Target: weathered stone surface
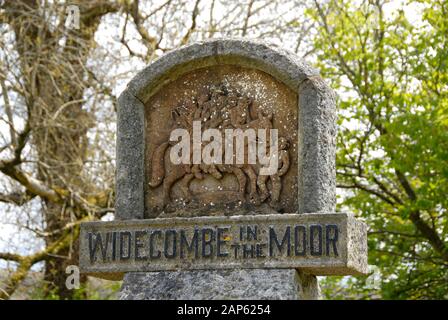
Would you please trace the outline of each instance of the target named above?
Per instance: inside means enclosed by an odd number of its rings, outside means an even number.
[[[163,86],[179,76],[193,70],[214,65],[238,65],[263,71],[282,81],[296,91],[301,82],[313,76],[319,76],[319,72],[306,63],[293,53],[271,44],[267,44],[262,41],[239,39],[214,39],[195,43],[167,53],[160,59],[155,61],[137,75],[129,84],[127,90],[145,104],[150,96]]]
[[[155,122],[169,123],[169,119],[161,116],[153,120],[148,119],[148,109],[145,117],[145,107],[152,106],[151,97],[164,91],[166,87],[188,74],[202,68],[209,70],[219,68],[225,65],[249,69],[256,73],[265,74],[282,83],[298,96],[297,108],[298,112],[297,123],[293,125],[289,124],[292,132],[297,134],[297,140],[292,143],[297,145],[297,163],[291,163],[298,169],[297,184],[292,183],[293,190],[284,190],[284,194],[294,194],[291,199],[296,199],[295,210],[291,210],[291,204],[287,205],[284,212],[335,212],[335,135],[336,131],[335,116],[335,103],[333,93],[319,76],[317,71],[302,61],[294,54],[261,42],[233,39],[224,39],[200,42],[171,52],[151,64],[137,75],[129,84],[119,101],[118,109],[117,168],[116,218],[121,219],[154,217],[159,215],[152,210],[152,192],[148,188],[148,153],[151,147],[153,135],[144,134],[145,126]],[[146,154],[146,158],[138,158],[142,152]],[[244,84],[250,88],[252,83],[248,81]],[[120,137],[120,132],[125,133],[125,137]],[[277,117],[283,115],[283,111],[278,113]],[[129,207],[137,210],[128,211]],[[141,162],[145,160],[146,166]],[[243,213],[237,210],[237,214]]]
[[[334,212],[336,205],[336,173],[335,164],[336,142],[336,120],[335,97],[333,92],[320,77],[311,77],[301,83],[299,87],[299,130],[298,134],[299,158],[299,185],[298,189],[299,197],[299,213],[314,212]]]
[[[107,272],[114,276],[124,272],[170,270],[264,268],[270,269],[281,268],[300,269],[314,275],[342,275],[367,273],[367,259],[366,226],[350,215],[340,213],[336,214],[304,214],[258,215],[219,217],[174,218],[82,223],[81,230],[80,264],[82,272],[107,276]]]
[[[144,111],[143,104],[131,94],[125,91],[121,95],[118,102],[119,106],[117,114],[117,129],[116,164],[117,168],[116,175],[116,186],[115,219],[142,219],[144,211],[143,177],[144,175]]]
[[[296,212],[298,208],[298,141],[297,132],[298,100],[297,93],[268,74],[258,70],[230,65],[220,65],[191,71],[166,85],[150,98],[145,108],[146,149],[145,153],[146,181],[150,182],[145,184],[145,218],[159,217],[227,215],[236,215],[254,211],[261,214],[281,212]],[[219,165],[179,165],[171,163],[169,155],[173,147],[169,143],[170,133],[175,129],[186,129],[191,133],[194,121],[200,123],[202,132],[207,129],[218,130],[224,139],[226,130],[266,130],[268,135],[271,128],[277,130],[281,145],[282,175],[260,176],[260,163],[240,165],[231,164]],[[271,184],[270,190],[265,186]]]
[[[280,212],[305,213],[309,212],[322,213],[335,211],[335,145],[336,127],[334,94],[320,77],[318,72],[292,53],[262,42],[239,39],[220,39],[196,43],[171,52],[152,63],[134,78],[120,97],[118,108],[116,219],[120,220],[175,216],[182,211],[152,210],[158,206],[151,198],[160,190],[148,188],[148,170],[151,161],[148,156],[153,144],[157,143],[157,131],[150,127],[157,123],[167,124],[170,120],[148,109],[164,94],[169,98],[169,92],[179,90],[172,86],[177,81],[192,74],[201,74],[201,70],[219,71],[225,69],[239,68],[245,69],[247,74],[256,74],[271,79],[270,86],[278,82],[283,91],[296,96],[283,106],[283,110],[273,117],[285,116],[291,102],[297,106],[292,118],[298,119],[289,124],[291,133],[297,137],[289,153],[292,161],[281,193],[285,210]],[[221,298],[280,298],[287,299],[318,298],[318,288],[315,275],[300,276],[292,269],[244,269],[233,270],[170,271],[129,274],[124,279],[122,299],[170,299],[189,298],[198,299]],[[357,244],[365,242],[365,237],[361,231],[364,227],[354,220],[348,227],[352,235],[347,242],[348,266],[355,269],[365,263],[365,249]],[[262,205],[253,210],[250,206],[244,210],[196,210],[197,215],[215,215],[250,214],[255,211],[259,214],[272,214],[272,209]],[[244,83],[248,89],[241,94],[250,96],[252,80]],[[229,291],[220,295],[220,290],[224,287]],[[191,211],[185,209],[184,214],[191,217]],[[171,193],[176,199],[176,185]],[[291,155],[292,149],[297,154]]]
[[[319,288],[316,278],[293,269],[283,270],[268,270],[258,269],[254,270],[242,269],[240,270],[216,270],[204,272],[202,270],[190,271],[160,272],[145,272],[127,273],[119,295],[120,299],[127,300],[188,299],[261,299],[302,300],[319,299]]]

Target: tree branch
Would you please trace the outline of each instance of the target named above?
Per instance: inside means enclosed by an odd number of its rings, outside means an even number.
[[[21,206],[29,201],[35,197],[35,195],[31,195],[26,192],[11,192],[13,193],[6,194],[0,193],[0,202],[8,203],[10,204],[14,204],[18,206]]]
[[[23,257],[17,254],[11,253],[1,253],[0,251],[0,260],[5,260],[10,261],[19,262],[23,260]]]
[[[55,254],[68,247],[72,239],[76,239],[79,234],[79,228],[75,227],[73,233],[68,231],[56,241],[51,244],[44,250],[28,256],[21,256],[16,254],[4,253],[0,253],[0,259],[14,261],[19,263],[18,267],[6,281],[4,288],[0,288],[0,300],[9,299],[16,290],[20,284],[26,277],[31,267],[38,262],[46,260],[50,255]]]
[[[10,131],[10,135],[12,147],[17,145],[17,141],[16,134],[14,127],[14,121],[10,103],[8,93],[5,82],[3,78],[0,78],[0,83],[2,91],[4,102],[5,111],[8,119]]]
[[[192,20],[191,25],[187,32],[182,39],[180,44],[181,46],[187,44],[189,40],[191,35],[195,29],[196,27],[196,19],[199,13],[199,6],[200,0],[196,0],[193,11],[192,12]]]
[[[144,20],[139,11],[139,2],[138,0],[134,0],[130,7],[131,8],[126,8],[131,15],[133,19],[136,28],[142,39],[145,46],[147,47],[148,51],[148,56],[152,55],[153,52],[156,48],[157,44],[157,39],[154,37],[150,36],[146,29],[144,27],[142,23],[142,20]]]
[[[394,202],[386,196],[379,192],[375,190],[370,189],[367,187],[360,184],[356,182],[353,182],[353,185],[347,185],[339,184],[338,183],[337,188],[354,189],[359,189],[371,194],[372,194],[378,197],[384,201],[391,205],[394,205]]]

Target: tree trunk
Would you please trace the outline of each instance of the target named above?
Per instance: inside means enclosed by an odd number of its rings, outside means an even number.
[[[85,64],[93,44],[95,32],[104,14],[117,11],[117,7],[107,1],[72,1],[80,10],[79,28],[68,29],[64,27],[65,7],[59,6],[61,20],[56,30],[51,30],[45,14],[47,4],[34,0],[6,1],[4,6],[7,22],[14,31],[16,49],[19,55],[21,72],[25,89],[25,101],[32,130],[32,143],[37,156],[37,178],[61,194],[67,200],[66,194],[88,194],[93,187],[82,173],[87,149],[87,132],[93,121],[93,116],[83,109],[84,88],[88,87]],[[49,255],[46,259],[44,278],[46,282],[46,295],[66,299],[73,298],[75,291],[67,289],[65,282],[68,275],[65,272],[67,265],[78,265],[78,256],[77,239],[72,239],[71,244],[54,255]],[[71,199],[56,203],[47,199],[42,201],[42,215],[46,225],[45,243],[47,247],[60,239],[64,227],[70,222],[80,219],[89,213],[76,206]]]

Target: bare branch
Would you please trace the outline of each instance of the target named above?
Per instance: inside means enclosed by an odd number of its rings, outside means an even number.
[[[23,257],[17,254],[11,253],[1,253],[0,251],[0,260],[4,260],[18,262],[22,261]]]
[[[21,193],[22,192],[11,192],[13,193],[6,194],[0,193],[0,202],[2,202],[16,205],[21,206],[29,201],[35,197],[25,192]]]
[[[193,11],[192,12],[192,16],[191,21],[192,19],[191,25],[187,32],[182,39],[180,44],[181,46],[187,44],[189,40],[191,35],[194,31],[196,27],[196,19],[199,13],[199,6],[200,0],[196,0]]]
[[[249,20],[252,15],[252,7],[254,3],[254,0],[250,0],[248,4],[246,18],[245,16],[244,24],[242,30],[242,35],[243,37],[246,36],[248,25]]]
[[[148,51],[147,55],[151,55],[156,48],[157,43],[157,39],[156,38],[149,35],[149,34],[143,25],[144,18],[142,17],[140,12],[139,9],[139,2],[138,0],[134,0],[130,8],[127,8],[132,17],[137,30],[141,37],[143,41],[143,44],[147,47]]]
[[[74,228],[75,233],[67,232],[56,241],[51,244],[44,250],[28,256],[21,256],[16,254],[4,253],[0,253],[0,259],[8,260],[17,262],[19,264],[17,268],[5,282],[5,287],[0,289],[0,300],[9,299],[27,275],[30,269],[34,264],[47,259],[49,255],[56,254],[69,246],[73,238],[77,237],[79,233],[79,228]]]
[[[337,186],[338,188],[351,189],[359,189],[376,196],[391,205],[394,205],[394,202],[389,198],[383,194],[375,190],[371,189],[356,182],[352,182],[354,183],[351,185],[338,184]]]
[[[0,78],[0,83],[2,90],[2,95],[3,95],[5,111],[8,119],[10,131],[10,135],[12,147],[17,145],[17,141],[16,134],[14,127],[14,121],[10,103],[7,89],[3,78]]]

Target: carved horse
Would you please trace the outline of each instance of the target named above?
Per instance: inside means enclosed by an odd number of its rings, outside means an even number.
[[[164,142],[156,148],[152,156],[152,173],[148,185],[154,188],[160,186],[163,182],[163,208],[171,201],[170,192],[173,185],[180,179],[179,186],[184,196],[183,200],[187,202],[191,201],[191,193],[189,187],[190,182],[195,178],[199,179],[203,179],[203,174],[210,174],[217,179],[222,179],[222,173],[232,173],[236,175],[239,185],[239,190],[240,200],[243,200],[246,187],[246,178],[242,170],[234,166],[220,165],[219,166],[202,164],[198,165],[188,164],[172,164],[170,160],[166,161],[166,154],[172,145],[170,142]],[[185,128],[191,135],[192,129],[193,118],[191,113],[181,108],[176,108],[172,113],[172,117],[175,123],[174,128]]]
[[[252,164],[224,164],[210,165],[202,164],[198,165],[188,164],[172,164],[170,160],[166,161],[166,153],[173,144],[170,142],[164,142],[156,148],[152,156],[152,172],[150,180],[148,184],[153,188],[157,187],[163,183],[163,208],[171,201],[170,192],[173,185],[180,180],[179,186],[187,202],[191,200],[191,193],[189,187],[190,182],[195,178],[199,179],[203,179],[203,174],[209,174],[218,179],[222,178],[222,173],[231,173],[235,175],[238,181],[239,187],[239,196],[240,200],[244,201],[247,181],[246,175],[249,178],[250,186],[249,198],[252,203],[258,204],[259,200],[257,192],[257,175]],[[209,113],[210,106],[205,103],[208,98],[200,96],[198,102],[190,102],[176,108],[171,113],[174,124],[173,129],[180,128],[186,129],[192,136],[193,125],[193,121],[200,121],[210,123],[209,117],[204,117],[204,113]],[[234,107],[236,112],[241,114],[246,119],[235,120],[235,111],[232,115],[232,127],[237,127],[244,130],[250,128],[255,130],[262,129],[272,129],[272,114],[266,116],[259,112],[257,120],[250,120],[247,107],[250,100],[245,100],[246,107],[244,103]],[[245,145],[245,150],[249,149]]]

